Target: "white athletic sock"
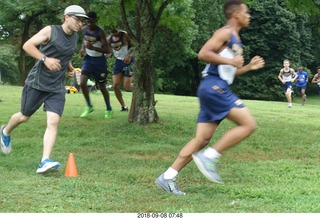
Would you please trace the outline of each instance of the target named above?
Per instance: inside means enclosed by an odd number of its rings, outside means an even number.
[[[6,136],[10,136],[7,134],[7,131],[6,133],[4,128],[3,130],[2,130],[4,135]]]
[[[204,156],[205,156],[211,159],[219,159],[222,155],[214,149],[211,147],[207,148],[204,152]]]
[[[174,169],[170,167],[169,167],[165,173],[164,174],[164,179],[173,179],[178,175],[178,171],[177,171]]]

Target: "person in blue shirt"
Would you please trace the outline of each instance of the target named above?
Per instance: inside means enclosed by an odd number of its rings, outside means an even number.
[[[303,72],[303,67],[299,67],[298,70],[297,75],[296,84],[297,88],[301,95],[302,103],[302,105],[303,107],[306,99],[306,89],[308,81],[308,73],[304,71]]]
[[[253,133],[256,128],[256,123],[254,118],[239,97],[232,91],[230,87],[235,76],[240,76],[249,71],[263,68],[265,63],[263,58],[259,56],[254,56],[248,64],[244,65],[243,48],[239,34],[240,30],[249,26],[251,16],[250,16],[248,6],[241,0],[228,0],[224,6],[224,13],[227,20],[226,26],[216,30],[212,37],[208,40],[198,53],[198,59],[208,63],[202,73],[203,79],[198,88],[198,97],[200,101],[200,110],[197,121],[195,135],[180,151],[175,160],[170,167],[155,180],[155,184],[166,192],[176,195],[185,195],[185,192],[180,191],[175,180],[179,173],[187,164],[193,160],[202,174],[211,181],[219,183],[223,182],[217,171],[217,167],[218,161],[224,151],[239,143]],[[221,138],[216,140],[215,145],[205,148],[209,143],[219,125],[225,118],[237,124],[232,128],[225,132]]]

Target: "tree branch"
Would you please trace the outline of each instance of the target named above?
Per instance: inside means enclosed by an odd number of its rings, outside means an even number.
[[[154,29],[156,29],[160,21],[160,19],[164,10],[168,5],[169,4],[174,0],[165,0],[160,7],[157,14],[155,18]]]
[[[120,9],[122,21],[126,30],[128,33],[131,39],[134,39],[132,40],[137,41],[137,39],[135,35],[133,33],[129,25],[126,13],[124,0],[121,0],[120,3]]]

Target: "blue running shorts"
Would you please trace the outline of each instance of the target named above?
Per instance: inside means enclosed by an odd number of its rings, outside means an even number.
[[[287,89],[291,89],[292,91],[292,84],[293,86],[292,82],[285,82],[283,85],[283,91],[286,92],[287,92]]]
[[[102,84],[106,82],[106,79],[108,75],[106,59],[107,58],[103,55],[99,57],[92,57],[88,55],[86,55],[83,60],[82,69],[81,75],[85,75],[89,77],[87,78],[91,78],[92,74],[94,76],[96,84],[97,82],[101,84]]]
[[[124,61],[119,59],[116,59],[113,71],[113,75],[115,75],[122,72],[124,73],[124,77],[132,77],[134,70],[133,66],[134,60],[134,58],[131,58],[131,62],[128,64],[124,63]]]
[[[197,119],[197,123],[203,123],[216,122],[220,123],[229,113],[231,109],[235,107],[244,108],[245,106],[239,97],[233,93],[226,81],[222,80],[219,76],[213,76],[209,75],[203,79],[199,86],[197,93],[200,103],[200,111]]]

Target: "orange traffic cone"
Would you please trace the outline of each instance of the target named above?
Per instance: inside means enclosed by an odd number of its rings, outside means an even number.
[[[68,177],[74,177],[78,176],[76,165],[74,158],[74,157],[73,153],[69,153],[69,155],[66,168],[65,172],[65,176]]]

